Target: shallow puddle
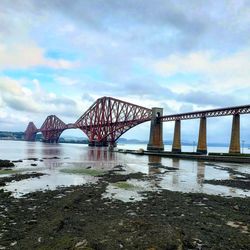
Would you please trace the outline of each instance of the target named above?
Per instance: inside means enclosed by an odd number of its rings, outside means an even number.
[[[67,186],[76,185],[80,185],[89,183],[93,183],[97,182],[98,179],[95,177],[87,175],[82,176],[80,175],[64,174],[56,172],[54,174],[50,172],[48,175],[45,175],[38,178],[31,178],[19,181],[15,181],[7,184],[4,188],[4,190],[9,191],[11,191],[14,197],[19,198],[24,195],[31,192],[37,191],[54,190],[60,187]]]
[[[115,184],[109,184],[107,188],[106,187],[106,191],[103,195],[103,198],[117,199],[126,202],[139,201],[145,198],[140,192],[142,191],[139,187],[133,186],[133,188],[132,189],[130,185],[130,189],[126,188],[119,187]],[[127,186],[126,184],[125,186]]]

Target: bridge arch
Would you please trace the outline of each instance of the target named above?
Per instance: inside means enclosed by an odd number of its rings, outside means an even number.
[[[147,121],[151,120],[152,111],[151,110],[138,105],[136,105],[113,98],[109,97],[104,97],[98,99],[75,123],[77,127],[84,131],[87,135],[89,139],[91,145],[101,146],[105,146],[109,144],[114,144],[120,136],[129,130],[137,125]]]
[[[62,139],[63,137],[65,140],[65,142],[75,142],[85,141],[87,140],[88,142],[88,138],[87,136],[83,131],[78,128],[74,127],[74,128],[69,127],[64,130],[63,130],[58,139],[58,142],[64,142]],[[76,133],[72,133],[73,130]]]

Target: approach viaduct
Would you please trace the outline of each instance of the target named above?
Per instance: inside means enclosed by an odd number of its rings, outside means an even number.
[[[154,108],[150,109],[110,97],[103,97],[96,100],[84,114],[74,123],[66,124],[55,115],[51,115],[47,117],[40,129],[35,126],[33,122],[29,123],[25,132],[25,140],[30,141],[34,141],[37,133],[41,132],[45,142],[52,143],[57,143],[62,132],[67,129],[81,129],[88,137],[90,146],[102,146],[115,145],[118,138],[130,129],[144,122],[151,121],[150,135],[147,150],[161,151],[164,150],[163,139],[163,122],[175,121],[174,135],[172,149],[173,152],[181,152],[181,121],[189,119],[200,119],[200,124],[197,149],[197,153],[207,154],[207,118],[223,116],[232,116],[232,128],[230,145],[229,149],[229,153],[240,153],[240,115],[250,113],[250,105],[238,106],[193,112],[169,115],[163,115],[163,108]]]

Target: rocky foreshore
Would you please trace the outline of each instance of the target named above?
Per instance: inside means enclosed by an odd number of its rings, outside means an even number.
[[[124,249],[236,249],[249,249],[250,241],[249,229],[250,213],[250,198],[240,198],[224,197],[201,194],[183,193],[164,190],[143,193],[144,199],[140,201],[123,202],[118,200],[103,197],[108,184],[135,178],[149,178],[139,174],[120,175],[110,171],[100,178],[98,183],[85,185],[60,188],[54,191],[38,192],[31,193],[19,199],[13,198],[10,193],[0,192],[0,249],[103,249],[111,250]],[[7,182],[12,181],[8,178]]]

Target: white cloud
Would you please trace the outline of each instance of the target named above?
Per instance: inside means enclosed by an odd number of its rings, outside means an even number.
[[[23,80],[18,81],[10,78],[8,77],[1,77],[0,80],[0,97],[2,102],[6,105],[16,110],[21,110],[19,111],[25,110],[31,112],[39,112],[40,108],[36,101],[32,97],[32,92],[30,89],[23,87]]]
[[[0,72],[0,116],[17,128],[31,119],[39,126],[49,114],[57,114],[64,122],[74,122],[92,103],[96,99],[104,95],[108,95],[150,108],[154,106],[163,107],[168,114],[235,104],[249,101],[250,68],[249,31],[250,20],[249,9],[249,1],[209,1],[202,3],[195,0],[185,1],[146,0],[136,1],[131,0],[121,1],[112,0],[108,1],[54,0],[38,1],[34,0],[16,1],[0,0]],[[14,80],[10,78],[12,73],[16,78],[20,68],[27,79]],[[141,131],[135,129],[131,131],[131,137],[140,136]],[[212,132],[223,126],[216,122],[216,127]],[[74,59],[81,60],[81,68],[76,69],[80,63]],[[7,68],[9,77],[3,77]],[[185,76],[178,78],[179,73]],[[47,57],[47,53],[55,58]]]
[[[71,99],[67,97],[59,96],[52,92],[48,92],[43,89],[37,79],[32,81],[35,85],[33,89],[26,87],[26,85],[31,83],[29,81],[24,79],[20,80],[15,80],[8,77],[0,77],[0,103],[6,107],[6,108],[11,109],[13,113],[18,112],[23,112],[25,116],[25,114],[29,114],[33,116],[44,116],[44,120],[47,115],[55,114],[74,117],[73,120],[78,118],[73,116],[75,116],[78,112],[76,103],[73,98]]]
[[[45,57],[45,50],[35,45],[35,44],[31,42],[29,43],[21,44],[17,44],[7,45],[3,43],[0,43],[0,69],[25,69],[38,66],[43,66],[55,69],[69,69],[80,66],[78,62],[72,62],[67,60],[61,59],[50,59]]]
[[[79,81],[79,80],[74,79],[66,77],[58,76],[56,78],[55,76],[55,81],[59,83],[60,84],[70,86],[75,85],[80,82]]]
[[[164,76],[168,77],[174,75],[178,73],[184,73],[201,75],[204,79],[204,83],[200,82],[196,82],[196,87],[201,90],[205,88],[209,87],[209,90],[230,92],[236,89],[240,89],[250,87],[250,50],[245,50],[247,51],[243,51],[221,57],[216,56],[216,54],[212,52],[193,52],[186,55],[180,54],[175,54],[168,57],[163,60],[152,62],[153,67],[156,72]]]

